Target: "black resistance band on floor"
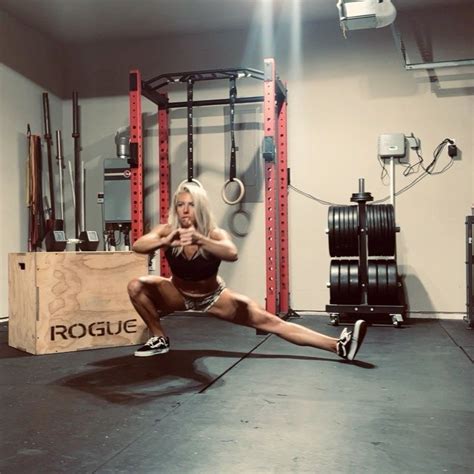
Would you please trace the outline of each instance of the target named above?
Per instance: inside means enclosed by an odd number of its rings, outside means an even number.
[[[202,389],[198,392],[198,394],[202,394],[203,393],[209,388],[213,385],[225,375],[244,360],[258,348],[272,335],[268,334],[261,342],[231,366],[215,379]]]

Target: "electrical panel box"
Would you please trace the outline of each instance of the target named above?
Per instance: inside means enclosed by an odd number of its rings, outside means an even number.
[[[131,222],[131,205],[130,186],[131,170],[126,160],[122,159],[104,159],[104,219],[105,223],[124,223]]]
[[[378,154],[380,158],[398,158],[405,157],[406,153],[406,136],[402,133],[392,133],[390,134],[383,134],[379,136],[378,143]]]

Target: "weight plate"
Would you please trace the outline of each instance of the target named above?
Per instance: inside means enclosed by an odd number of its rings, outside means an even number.
[[[372,240],[372,236],[374,233],[374,216],[373,205],[367,205],[366,208],[366,225],[367,229],[368,249],[369,255],[372,255],[372,250],[371,252],[372,246],[371,242]]]
[[[386,222],[387,242],[386,246],[387,256],[393,256],[395,251],[395,227],[391,223],[391,212],[393,212],[393,206],[389,205],[385,205]]]
[[[388,303],[393,304],[397,304],[398,300],[397,295],[398,295],[397,274],[397,266],[395,260],[391,261],[387,261],[387,299]]]
[[[350,295],[350,299],[349,303],[354,304],[360,304],[360,294],[359,275],[358,260],[351,260],[349,264],[349,279]]]
[[[377,260],[377,300],[380,304],[387,304],[387,265],[385,260]]]
[[[357,206],[350,206],[350,240],[351,238],[350,255],[353,256],[358,256],[359,252],[358,245],[358,213]]]
[[[346,235],[346,206],[341,206],[341,251],[340,256],[341,254],[344,258],[347,254],[346,245],[347,238]]]
[[[373,247],[373,254],[378,256],[382,255],[381,244],[383,245],[381,235],[381,227],[380,210],[379,206],[374,206],[374,226]]]
[[[340,255],[339,251],[340,231],[340,208],[338,205],[334,210],[334,256],[338,256]]]
[[[345,209],[345,256],[351,256],[351,249],[352,245],[351,234],[350,224],[351,218],[350,220],[351,211],[350,206],[346,206]]]
[[[340,260],[339,272],[340,292],[340,303],[347,303],[350,298],[349,287],[349,260]]]
[[[344,228],[345,224],[344,219],[344,206],[340,206],[339,209],[339,222],[338,243],[338,256],[344,256],[344,248],[345,244],[344,239]]]
[[[338,298],[339,300],[339,292],[340,294],[339,285],[339,261],[335,260],[331,260],[330,267],[330,303],[335,304],[339,303]]]
[[[396,228],[394,208],[393,205],[387,205],[388,227],[388,231],[390,236],[389,241],[388,255],[395,256],[396,240]]]
[[[346,256],[349,254],[350,241],[349,236],[349,224],[348,207],[344,205],[343,210],[343,227],[342,225],[343,231],[342,235],[343,241],[343,255]]]
[[[385,212],[384,205],[380,205],[378,206],[379,216],[379,222],[380,228],[379,249],[380,255],[385,256],[386,254],[386,249],[385,251],[386,243],[385,222]]]
[[[366,208],[367,235],[368,245],[368,251],[370,256],[372,253],[371,248],[372,250],[371,240],[372,242],[372,236],[374,232],[374,228],[373,205],[367,205]]]
[[[380,230],[379,247],[380,255],[386,256],[387,235],[386,230],[385,206],[383,205],[378,205],[379,217]]]
[[[334,243],[334,206],[330,206],[328,210],[328,234],[329,248],[329,252],[331,257],[335,256]]]
[[[377,295],[377,270],[376,261],[370,259],[368,262],[368,304],[375,304]]]
[[[345,238],[346,246],[346,256],[349,257],[352,255],[352,248],[353,242],[352,244],[351,222],[351,208],[350,206],[346,206],[345,210],[346,224],[346,234]]]

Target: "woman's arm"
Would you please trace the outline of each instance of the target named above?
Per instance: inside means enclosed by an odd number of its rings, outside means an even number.
[[[166,247],[173,246],[179,243],[179,232],[179,230],[171,231],[169,224],[161,224],[152,229],[152,230],[135,241],[132,247],[132,251],[143,254],[150,254],[161,248]]]

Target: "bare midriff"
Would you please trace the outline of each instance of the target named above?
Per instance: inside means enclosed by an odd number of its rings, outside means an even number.
[[[194,281],[192,280],[185,280],[178,277],[174,275],[172,277],[172,282],[177,289],[182,293],[189,296],[193,297],[197,297],[206,296],[213,293],[219,286],[219,282],[216,274],[208,278],[201,280]]]

